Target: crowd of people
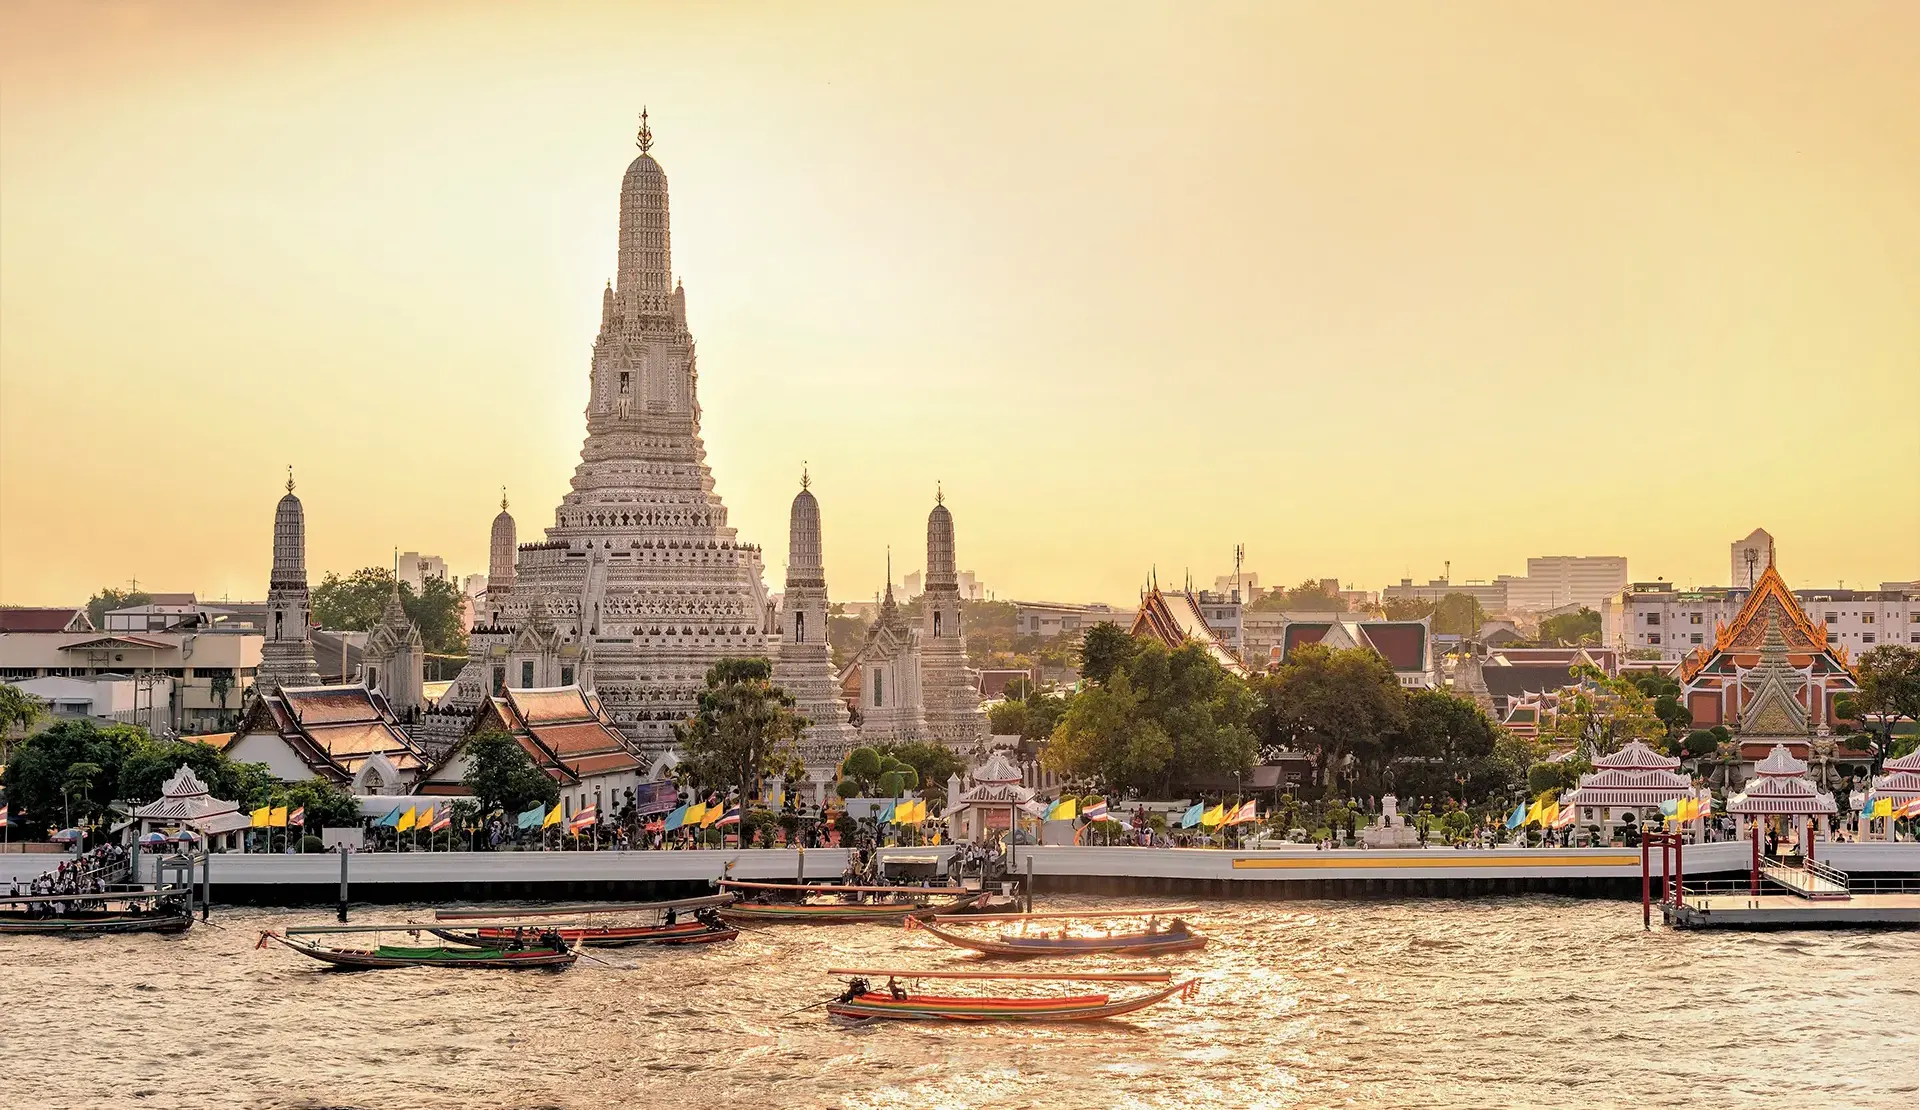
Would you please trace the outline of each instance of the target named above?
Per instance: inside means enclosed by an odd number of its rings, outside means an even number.
[[[24,891],[18,879],[12,882],[8,897],[105,894],[110,883],[121,877],[127,866],[129,852],[124,846],[105,843],[69,860],[64,860],[52,869],[31,880]],[[43,903],[49,913],[56,915],[65,913],[69,907],[67,902]]]

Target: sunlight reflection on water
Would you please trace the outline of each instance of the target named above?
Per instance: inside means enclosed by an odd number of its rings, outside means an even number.
[[[775,926],[708,949],[606,952],[563,973],[410,970],[334,973],[283,949],[253,950],[258,929],[322,921],[322,913],[232,910],[183,938],[1,938],[0,1105],[48,1107],[602,1107],[636,1105],[895,1108],[998,1107],[1504,1106],[1639,1107],[1654,1102],[1771,1107],[1914,1107],[1914,1030],[1920,1023],[1920,933],[1642,934],[1637,905],[1529,898],[1457,902],[1209,904],[1196,920],[1214,944],[1164,964],[1205,977],[1199,998],[1097,1026],[836,1025],[817,1010],[789,1014],[837,989],[815,970],[852,961],[935,966],[963,958],[931,937],[886,927]],[[418,916],[403,908],[356,911],[358,921]]]

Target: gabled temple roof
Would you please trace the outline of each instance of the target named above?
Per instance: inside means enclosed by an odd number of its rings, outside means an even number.
[[[563,786],[575,786],[584,778],[621,773],[645,774],[648,764],[610,719],[597,696],[575,685],[555,688],[511,689],[484,700],[462,741],[448,750],[421,776],[424,781],[440,773],[473,736],[497,729],[513,736],[534,763]]]
[[[1792,755],[1784,745],[1776,745],[1764,760],[1754,767],[1757,777],[1743,793],[1733,795],[1728,801],[1727,812],[1735,814],[1764,815],[1814,815],[1836,813],[1837,807],[1832,795],[1818,789],[1803,777],[1808,765]]]
[[[1250,672],[1232,650],[1219,641],[1193,596],[1183,591],[1163,592],[1154,586],[1144,597],[1129,629],[1130,635],[1151,637],[1175,649],[1190,641],[1200,644],[1216,662],[1231,673],[1244,676]]]
[[[1713,649],[1700,648],[1689,654],[1681,663],[1680,682],[1687,683],[1718,655],[1759,652],[1770,628],[1777,624],[1787,653],[1831,657],[1841,669],[1851,674],[1844,648],[1829,646],[1825,625],[1813,623],[1770,561],[1731,623],[1717,625]]]
[[[384,698],[358,684],[349,686],[284,687],[255,700],[236,736],[268,731],[276,733],[317,776],[345,785],[370,755],[380,753],[402,772],[412,773],[425,767],[426,757],[405,734]]]
[[[1426,621],[1366,620],[1337,619],[1332,621],[1288,622],[1282,634],[1282,659],[1296,648],[1307,644],[1318,643],[1335,650],[1366,648],[1377,652],[1398,672],[1426,672],[1429,668],[1429,628]]]

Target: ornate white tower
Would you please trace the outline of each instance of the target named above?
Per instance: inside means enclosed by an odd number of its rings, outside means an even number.
[[[500,512],[492,522],[487,590],[490,599],[507,596],[513,592],[517,543],[516,523],[508,511],[508,501],[503,486]]]
[[[396,576],[380,622],[370,633],[362,654],[361,680],[365,686],[382,694],[401,721],[412,723],[423,708],[424,647],[418,626],[405,612]]]
[[[921,684],[927,728],[934,738],[964,752],[983,746],[989,733],[977,690],[968,672],[957,577],[953,519],[944,505],[944,493],[937,491],[935,508],[930,513],[927,526],[927,565],[920,644]]]
[[[318,685],[320,681],[311,641],[309,596],[304,564],[304,516],[302,503],[293,493],[295,486],[290,466],[285,495],[277,505],[274,530],[274,554],[267,601],[268,627],[254,686],[265,694],[280,686],[296,687]]]
[[[796,709],[810,721],[798,748],[811,783],[830,784],[840,762],[856,744],[857,736],[839,692],[826,632],[829,606],[823,567],[820,509],[803,469],[802,487],[791,506],[789,555],[773,678],[796,703]]]
[[[619,257],[616,281],[602,293],[602,321],[592,354],[585,410],[587,432],[577,469],[543,541],[520,546],[509,577],[512,591],[491,599],[492,622],[469,636],[475,655],[445,705],[474,707],[493,687],[526,685],[525,630],[553,665],[532,667],[541,683],[574,681],[595,687],[612,718],[629,736],[654,751],[671,745],[673,725],[693,711],[708,668],[721,657],[768,654],[763,624],[767,601],[758,547],[739,542],[714,485],[701,440],[695,349],[687,324],[684,290],[671,281],[668,191],[665,173],[650,153],[653,137],[643,112],[636,156],[624,174],[619,203]],[[529,622],[529,606],[542,598],[543,620]],[[496,518],[494,551],[499,552],[500,521]]]

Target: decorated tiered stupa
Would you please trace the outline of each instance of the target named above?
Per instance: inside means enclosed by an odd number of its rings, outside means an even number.
[[[840,762],[856,744],[857,736],[836,681],[827,634],[829,607],[823,562],[820,507],[803,470],[802,488],[792,502],[788,562],[774,665],[774,681],[795,701],[797,711],[810,721],[797,747],[810,782],[821,788],[835,780]]]
[[[268,625],[253,689],[264,695],[281,686],[315,686],[320,682],[311,638],[309,594],[304,563],[304,510],[294,491],[295,485],[290,467],[284,494],[276,508],[273,545],[273,560],[267,601]]]
[[[954,522],[941,491],[936,491],[936,504],[928,517],[926,589],[922,597],[921,680],[926,727],[932,738],[958,751],[971,752],[984,746],[988,733],[986,716],[982,710],[977,686],[968,672],[956,567]]]
[[[579,464],[543,541],[520,545],[509,574],[496,556],[491,567],[486,619],[470,635],[472,658],[435,716],[446,723],[472,715],[486,696],[505,688],[576,684],[596,690],[616,725],[643,747],[658,752],[671,744],[673,726],[692,712],[709,667],[721,657],[767,655],[760,550],[738,539],[717,493],[702,441],[696,354],[683,289],[672,277],[667,178],[650,151],[654,139],[643,112],[638,138],[639,154],[627,168],[620,191],[618,276],[602,293],[602,317],[587,377],[586,432]],[[495,518],[494,549],[512,532],[511,518]]]

